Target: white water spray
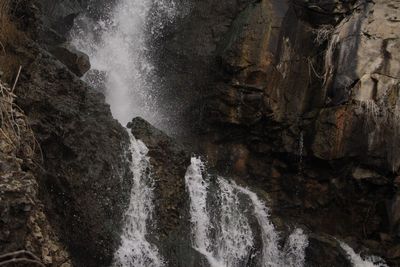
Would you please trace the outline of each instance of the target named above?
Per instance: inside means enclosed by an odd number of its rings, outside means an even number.
[[[350,246],[343,242],[340,242],[340,244],[341,248],[345,251],[349,259],[354,267],[388,267],[388,266],[381,258],[374,256],[369,256],[365,258],[363,258],[354,251]]]
[[[159,267],[164,265],[156,247],[147,241],[146,236],[148,234],[147,227],[147,223],[151,218],[154,209],[153,202],[153,181],[150,172],[150,164],[147,156],[148,150],[144,143],[137,139],[130,133],[130,139],[131,143],[130,150],[132,157],[130,168],[133,175],[133,181],[130,200],[129,207],[125,214],[123,233],[121,237],[121,244],[114,256],[114,266],[129,267]]]
[[[220,262],[223,262],[225,266],[237,267],[242,266],[248,261],[251,256],[251,250],[254,245],[253,234],[247,218],[246,218],[244,213],[240,206],[240,198],[239,193],[234,186],[224,179],[219,176],[218,180],[221,210],[220,212],[219,231],[217,238],[216,256]]]
[[[190,209],[191,219],[191,223],[193,231],[193,243],[195,249],[206,255],[211,257],[210,253],[211,245],[209,237],[210,233],[209,232],[211,224],[209,215],[207,212],[207,194],[209,186],[209,182],[208,179],[203,179],[203,175],[204,165],[200,159],[196,158],[191,158],[191,164],[186,173],[185,178],[187,189],[191,198]]]
[[[86,17],[81,17],[71,35],[71,43],[90,57],[92,68],[91,73],[98,73],[94,79],[86,79],[96,88],[105,87],[106,102],[110,104],[113,115],[124,125],[134,117],[140,116],[157,126],[162,127],[165,119],[158,110],[157,96],[160,85],[155,86],[155,79],[154,68],[148,55],[148,41],[150,36],[157,34],[164,24],[173,19],[176,14],[174,1],[156,0],[119,0],[108,18],[101,21],[95,22]]]
[[[304,266],[305,258],[305,250],[308,245],[308,239],[301,229],[297,229],[291,234],[283,247],[279,245],[279,235],[269,218],[269,211],[264,202],[260,200],[255,193],[238,185],[234,181],[230,182],[219,176],[215,185],[219,188],[218,194],[218,203],[208,204],[211,198],[210,189],[212,185],[208,176],[205,172],[204,164],[199,158],[192,158],[192,163],[186,174],[186,183],[190,198],[190,209],[194,248],[204,255],[212,267],[233,267],[245,266],[259,262],[257,266],[266,267],[299,267]],[[255,251],[255,235],[249,223],[251,217],[255,218],[261,231],[262,245],[261,251]],[[219,218],[212,223],[210,213],[218,214]],[[260,260],[252,262],[258,253],[262,256]],[[211,235],[210,229],[214,231],[215,235]]]
[[[308,245],[308,238],[304,233],[302,229],[299,228],[294,230],[294,231],[289,237],[284,247],[283,252],[284,257],[283,260],[283,266],[290,267],[295,267],[304,266],[305,262],[305,251]]]
[[[279,266],[280,260],[280,254],[278,242],[279,242],[279,236],[269,218],[269,210],[253,191],[252,192],[246,188],[240,187],[236,185],[236,188],[249,197],[252,203],[253,207],[253,212],[261,228],[263,245],[262,256],[263,266]]]

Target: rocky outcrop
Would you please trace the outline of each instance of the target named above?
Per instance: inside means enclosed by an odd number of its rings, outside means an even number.
[[[309,237],[309,245],[306,250],[306,266],[312,267],[327,266],[338,266],[349,267],[353,266],[349,260],[348,260],[347,256],[340,246],[339,242],[331,237],[328,236],[311,234]]]
[[[339,151],[330,156],[342,157],[345,150],[351,151],[356,156],[360,157],[364,156],[364,161],[375,157],[375,165],[395,172],[399,169],[398,151],[394,150],[398,141],[396,137],[398,129],[397,116],[397,94],[399,83],[400,66],[396,55],[399,48],[398,39],[400,35],[398,28],[396,3],[389,1],[378,1],[374,3],[361,3],[359,8],[349,17],[337,26],[333,32],[327,50],[325,60],[325,87],[328,93],[327,103],[346,103],[344,108],[348,110],[354,110],[353,114],[342,112],[348,118],[342,126],[338,120],[334,123],[340,132],[347,131],[347,135],[343,133],[345,138],[341,138],[338,132],[337,142],[341,142]],[[348,144],[354,143],[343,139],[360,138],[368,139],[357,149],[350,148]],[[323,111],[319,118],[324,119],[326,113],[338,117],[342,117],[335,112]],[[317,131],[317,139],[326,131]]]
[[[85,54],[66,44],[62,44],[51,49],[52,54],[70,69],[73,73],[79,77],[82,77],[90,68],[90,61],[88,55]]]
[[[32,128],[40,145],[43,155],[43,169],[37,170],[36,175],[39,179],[41,195],[53,224],[57,226],[63,240],[68,246],[77,266],[99,266],[108,265],[118,244],[121,219],[129,199],[130,177],[124,156],[128,142],[127,132],[112,117],[109,108],[104,102],[104,97],[95,92],[45,51],[38,48],[31,48],[21,55],[30,60],[24,65],[17,93],[19,97],[18,103],[27,114]]]
[[[24,39],[14,46],[7,47],[7,53],[15,58],[22,67],[17,86],[14,92],[18,97],[17,104],[26,114],[40,149],[40,154],[43,160],[35,165],[22,166],[23,171],[34,175],[15,174],[15,179],[20,180],[20,185],[8,186],[9,180],[3,180],[8,199],[3,203],[11,203],[22,217],[18,224],[23,232],[20,236],[30,234],[36,235],[42,234],[44,239],[54,235],[67,250],[74,266],[109,266],[116,249],[119,245],[122,219],[123,213],[128,205],[131,177],[125,155],[127,151],[129,140],[126,130],[112,117],[109,106],[105,104],[104,96],[96,92],[82,81],[72,72],[73,68],[66,62],[62,63],[46,50],[59,46],[59,42],[46,42],[39,33],[55,21],[48,13],[49,22],[44,20],[43,6],[37,4],[41,1],[19,1],[19,12],[24,14],[18,21],[18,29],[24,33]],[[35,212],[38,222],[49,219],[50,226],[41,228],[41,234],[35,229],[26,229],[34,224],[29,222],[29,206]],[[49,257],[58,257],[52,248],[43,242],[37,244],[34,252]],[[13,199],[13,190],[20,200]],[[42,254],[42,250],[49,250],[48,254]],[[56,266],[59,262],[61,259],[53,261]],[[62,13],[59,17],[63,17],[67,13]],[[22,205],[16,205],[19,200]]]
[[[168,266],[196,266],[199,261],[200,254],[192,248],[191,237],[191,232],[189,220],[189,199],[185,187],[185,175],[187,168],[190,164],[190,154],[187,149],[164,133],[157,129],[141,118],[135,118],[128,125],[134,136],[144,142],[149,150],[148,154],[150,158],[151,170],[154,179],[155,209],[154,214],[157,214],[156,222],[153,226],[152,233],[150,237],[160,250],[161,254],[168,264]]]

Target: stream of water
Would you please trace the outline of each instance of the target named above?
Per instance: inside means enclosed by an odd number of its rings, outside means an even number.
[[[354,267],[388,267],[388,266],[380,257],[372,256],[362,257],[353,250],[350,246],[343,242],[340,242],[340,245],[347,255],[351,263]]]
[[[185,177],[187,189],[190,196],[190,207],[193,247],[206,257],[212,267],[260,266],[264,267],[293,266],[299,267],[304,266],[305,258],[305,250],[308,245],[308,239],[301,229],[295,229],[283,246],[279,246],[280,236],[270,220],[269,210],[263,201],[252,191],[224,178],[220,177],[211,182],[211,178],[206,171],[204,163],[198,158],[192,158],[191,165],[188,169]],[[256,242],[260,243],[260,249],[256,249]],[[215,192],[210,188],[216,186]],[[216,217],[212,220],[212,214]],[[251,224],[256,225],[253,229]]]
[[[127,267],[139,267],[143,266],[150,267],[159,267],[164,265],[163,261],[156,247],[147,241],[147,225],[153,214],[154,205],[153,204],[153,180],[151,174],[151,168],[148,156],[147,157],[148,150],[144,143],[136,139],[130,132],[130,151],[132,158],[130,161],[130,168],[133,175],[133,181],[130,200],[129,207],[125,214],[123,232],[121,238],[121,244],[114,256],[114,266]]]
[[[84,78],[94,88],[104,94],[114,116],[122,125],[126,125],[132,118],[140,116],[160,128],[166,128],[165,119],[158,110],[157,91],[154,86],[156,79],[153,66],[148,56],[148,40],[149,34],[157,34],[166,22],[173,19],[176,13],[174,1],[154,0],[117,0],[113,8],[107,7],[110,13],[102,15],[100,20],[94,21],[87,13],[76,20],[76,25],[71,34],[71,43],[78,49],[89,55],[92,68]],[[125,214],[124,225],[120,247],[115,253],[113,266],[130,267],[159,267],[164,266],[164,261],[155,246],[148,241],[148,225],[152,218],[153,212],[153,180],[151,174],[151,168],[147,154],[148,150],[143,142],[137,139],[127,130],[130,137],[130,153],[133,157],[129,162],[133,176],[131,194],[129,207]],[[152,22],[148,23],[151,16]]]

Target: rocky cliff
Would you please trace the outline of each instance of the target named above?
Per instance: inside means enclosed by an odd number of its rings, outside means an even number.
[[[38,205],[32,208],[42,221],[50,222],[57,238],[67,249],[75,266],[105,266],[110,264],[113,253],[119,245],[119,237],[123,213],[128,203],[131,179],[125,157],[128,141],[128,135],[124,128],[113,118],[103,96],[95,92],[78,77],[78,73],[64,61],[65,57],[57,58],[58,53],[51,54],[60,43],[59,38],[63,32],[54,28],[54,20],[49,14],[44,12],[45,1],[16,1],[9,4],[16,8],[9,14],[11,23],[15,25],[21,36],[19,43],[7,43],[5,50],[6,55],[13,58],[22,69],[15,88],[16,103],[25,113],[39,147],[36,152],[42,158],[37,164],[22,167],[25,174],[18,171],[19,165],[15,165],[16,171],[11,172],[6,181],[2,178],[2,183],[21,183],[26,180],[25,184],[7,189],[4,193],[15,191],[21,195],[19,200],[6,200],[5,205],[12,207],[16,201],[21,204],[12,209],[24,210],[23,202],[32,201]],[[20,241],[7,243],[2,248],[2,252],[7,252],[24,249],[29,250],[29,236],[21,234]],[[28,221],[30,213],[18,215],[15,219],[8,219],[6,223],[24,231],[32,224],[24,225],[20,220]],[[36,255],[43,256],[43,261],[50,266],[60,266],[60,259],[51,259],[53,251]],[[51,233],[47,229],[47,224],[34,226],[34,231],[43,232],[41,240]],[[76,60],[71,63],[79,68],[81,61]],[[58,16],[68,15],[69,11],[61,8],[65,13]],[[5,162],[5,168],[12,168]],[[71,60],[71,54],[66,56]],[[64,22],[63,26],[68,27]]]
[[[222,172],[244,179],[250,184],[268,192],[274,201],[274,213],[288,220],[303,224],[312,231],[333,235],[347,240],[359,249],[383,256],[393,265],[398,265],[398,173],[397,94],[399,86],[399,67],[397,55],[399,51],[399,3],[395,1],[294,1],[209,1],[193,4],[190,15],[182,19],[174,29],[169,29],[167,37],[160,41],[170,52],[157,54],[160,72],[169,82],[171,95],[187,97],[186,115],[199,147]],[[202,73],[197,75],[187,78],[187,73]]]
[[[277,226],[284,234],[288,225],[302,226],[310,235],[310,245],[307,251],[307,266],[349,266],[336,238],[344,240],[363,253],[383,256],[391,266],[400,266],[400,184],[399,117],[398,104],[400,83],[399,42],[400,4],[394,0],[325,0],[317,1],[295,0],[176,1],[180,16],[147,41],[152,49],[150,53],[162,85],[160,110],[173,122],[178,137],[186,141],[186,148],[138,117],[128,125],[133,134],[148,146],[155,182],[155,218],[151,224],[150,240],[157,245],[170,266],[197,266],[200,255],[191,246],[188,219],[188,203],[184,180],[191,152],[203,154],[216,172],[230,176],[269,196]],[[0,55],[0,68],[5,88],[10,92],[13,82],[18,81],[11,97],[17,96],[14,116],[27,119],[20,126],[26,130],[17,141],[1,138],[0,169],[0,254],[23,250],[22,259],[42,262],[47,266],[109,266],[119,242],[123,213],[127,208],[132,180],[128,165],[128,133],[112,116],[103,96],[79,78],[90,68],[89,58],[69,45],[66,36],[80,12],[97,19],[109,10],[114,2],[69,0],[65,1],[25,0],[9,2],[8,25],[13,25],[12,31],[0,30],[1,45],[4,53]],[[16,258],[21,254],[5,254],[0,261]],[[17,129],[6,125],[2,117],[2,131]]]

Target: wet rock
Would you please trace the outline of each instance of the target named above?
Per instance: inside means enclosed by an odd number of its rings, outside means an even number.
[[[391,204],[390,210],[390,214],[391,226],[392,230],[399,238],[400,236],[400,196],[398,193],[394,198]]]
[[[200,254],[192,248],[189,218],[189,198],[185,188],[185,175],[187,168],[190,164],[190,153],[179,143],[151,125],[141,118],[135,118],[128,125],[134,136],[144,142],[149,150],[150,161],[152,174],[155,180],[155,214],[157,214],[155,226],[152,231],[155,235],[150,238],[157,245],[163,258],[168,261],[168,266],[197,266],[196,264],[199,260]]]
[[[323,235],[319,235],[311,234],[309,237],[309,245],[306,249],[306,262],[305,266],[315,267],[322,266],[339,266],[348,267],[352,266],[352,265],[347,258],[344,252],[341,248],[337,240],[329,236]]]
[[[75,74],[79,77],[81,77],[91,68],[89,57],[84,53],[77,50],[71,46],[66,44],[62,44],[53,48],[50,50],[53,55],[64,64]]]
[[[215,57],[218,52],[219,43],[224,37],[235,17],[253,0],[246,0],[232,1],[234,0],[220,1],[207,0],[200,2],[189,2],[181,1],[177,4],[178,16],[175,23],[166,26],[161,35],[154,35],[152,41],[153,47],[152,56],[157,67],[159,77],[163,80],[164,88],[159,98],[162,110],[171,120],[174,127],[184,128],[186,130],[191,130],[203,127],[198,116],[204,112],[204,102],[198,100],[210,97],[211,100],[215,96],[214,83],[216,77],[222,78]],[[227,113],[233,109],[228,107]],[[190,91],[184,88],[191,88]]]

